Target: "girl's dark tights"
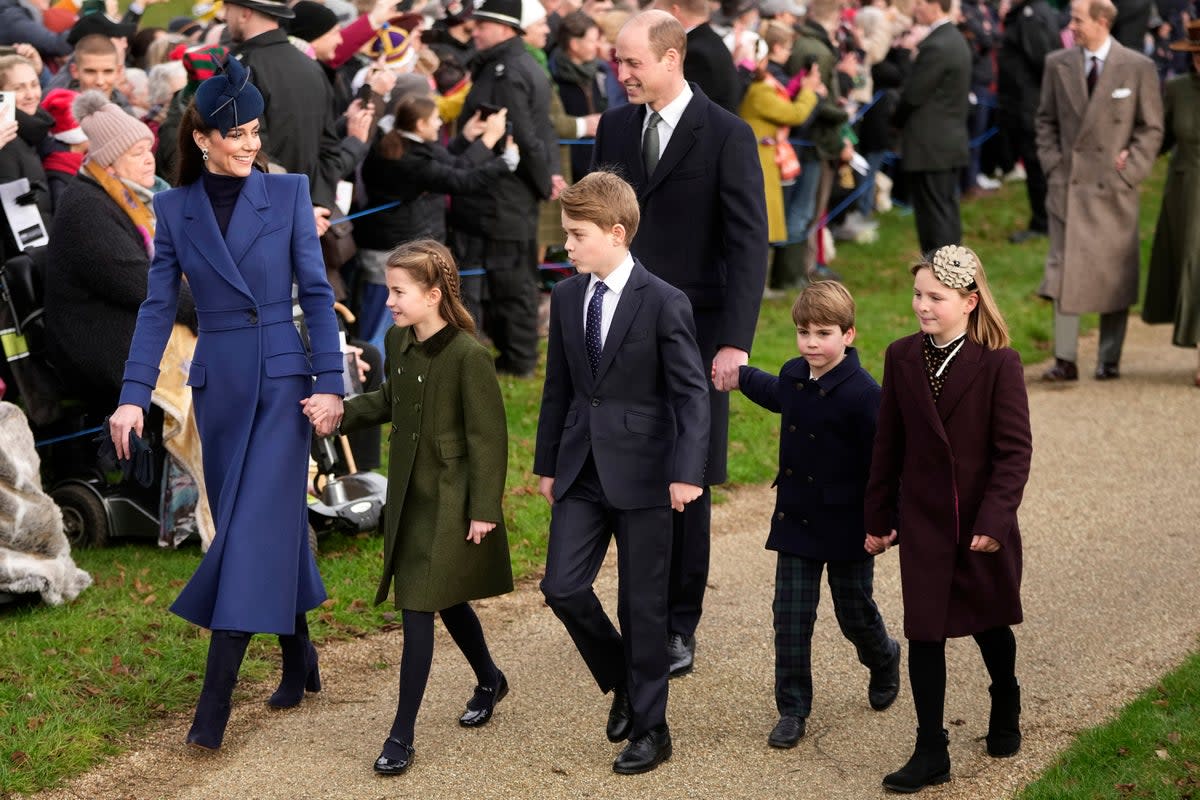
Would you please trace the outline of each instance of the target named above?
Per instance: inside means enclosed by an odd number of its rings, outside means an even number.
[[[946,678],[945,640],[934,642],[909,640],[909,676],[915,704],[919,729],[927,731],[942,730],[943,724]],[[1010,626],[1002,626],[973,635],[994,687],[1009,688],[1017,684],[1015,674],[1016,642]]]
[[[403,621],[403,645],[400,672],[398,708],[390,736],[411,745],[414,738],[415,722],[427,683],[432,662],[434,639],[434,613],[404,609],[402,613]],[[488,650],[478,618],[466,602],[438,611],[449,633],[470,664],[480,685],[493,687],[498,683],[499,675]],[[384,755],[395,758],[401,755],[398,747],[388,741],[384,748]]]

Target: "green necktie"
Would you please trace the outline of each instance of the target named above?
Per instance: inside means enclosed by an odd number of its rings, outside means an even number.
[[[652,175],[659,161],[660,147],[657,127],[662,118],[658,112],[652,112],[649,117],[642,144],[644,164],[647,178]]]

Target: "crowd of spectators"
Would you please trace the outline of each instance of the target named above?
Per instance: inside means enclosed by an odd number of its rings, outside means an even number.
[[[498,370],[526,377],[535,367],[539,301],[562,241],[556,197],[593,166],[589,141],[603,112],[627,102],[614,57],[616,33],[638,7],[628,0],[490,0],[487,4],[458,0],[236,0],[198,5],[162,26],[143,24],[143,13],[162,0],[135,0],[122,11],[115,0],[0,0],[0,88],[16,107],[0,120],[0,182],[28,181],[19,203],[36,206],[53,252],[87,252],[92,270],[110,285],[139,286],[148,257],[122,260],[103,242],[94,207],[71,196],[77,182],[97,193],[97,169],[143,199],[176,182],[179,124],[196,86],[230,57],[242,60],[265,97],[263,169],[307,174],[331,283],[339,299],[357,314],[360,339],[378,342],[390,321],[383,307],[382,255],[405,240],[432,236],[450,245],[463,272],[464,298],[499,353]],[[650,0],[678,19],[689,33],[684,73],[700,91],[750,124],[759,142],[773,249],[769,288],[785,291],[833,273],[834,240],[873,241],[876,213],[896,200],[914,203],[922,244],[941,245],[959,200],[996,189],[1001,180],[1025,179],[1030,209],[1028,224],[1012,233],[1014,243],[1046,235],[1045,179],[1036,154],[1034,128],[1046,55],[1073,44],[1068,9],[1049,0],[773,0]],[[1112,38],[1154,59],[1161,80],[1195,69],[1189,52],[1170,48],[1197,16],[1196,0],[1118,0]],[[132,180],[101,160],[78,118],[79,93],[94,93],[149,131],[156,181]],[[11,256],[24,246],[6,219],[0,225],[0,255]],[[122,351],[120,326],[105,327],[112,352]],[[927,36],[945,26],[956,31],[942,45]],[[50,263],[48,284],[68,268]],[[935,50],[950,60],[931,73]],[[337,220],[363,210],[370,212],[351,223]],[[81,376],[85,386],[104,383],[97,376]]]

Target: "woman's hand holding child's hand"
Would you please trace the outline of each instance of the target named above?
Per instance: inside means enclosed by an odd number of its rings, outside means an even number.
[[[480,544],[486,535],[496,528],[496,523],[477,520],[471,520],[468,534],[466,538],[476,544]]]
[[[324,437],[333,434],[340,424],[344,411],[343,401],[340,396],[333,394],[315,394],[300,401],[304,413],[313,425],[317,436]]]
[[[894,528],[889,535],[880,537],[868,533],[865,540],[864,548],[870,555],[877,555],[881,554],[896,541],[898,534]]]

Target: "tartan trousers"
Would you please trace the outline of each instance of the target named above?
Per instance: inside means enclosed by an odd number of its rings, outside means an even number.
[[[828,580],[837,621],[844,636],[855,646],[859,662],[871,670],[883,668],[894,658],[899,644],[890,638],[873,597],[873,557],[857,561],[820,561],[779,552],[773,606],[776,658],[775,691],[779,715],[806,718],[810,713],[812,701],[811,642],[820,596],[820,582],[823,569],[828,567]]]

